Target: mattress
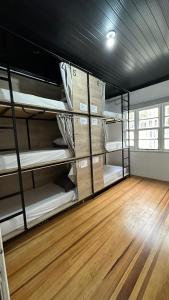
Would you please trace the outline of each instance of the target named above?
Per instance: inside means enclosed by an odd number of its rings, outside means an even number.
[[[108,165],[104,165],[104,187],[105,187],[111,184],[119,179],[123,177],[123,168],[120,166]],[[124,172],[125,176],[127,173],[125,172],[127,172],[126,168],[125,167]]]
[[[57,209],[62,207],[69,203],[71,204],[76,198],[76,194],[75,190],[73,190],[66,192],[60,187],[53,183],[48,184],[38,188],[26,191],[24,195],[25,195],[26,214],[28,224],[35,220],[40,222],[45,219],[45,215],[47,214],[51,216],[55,214]],[[14,196],[0,201],[0,218],[5,218],[12,214],[19,212],[21,209],[21,205],[20,196]],[[19,216],[4,222],[0,224],[3,236],[4,236],[10,233],[24,228],[23,219],[23,215],[19,215]]]
[[[110,152],[108,151],[114,151],[120,149],[122,149],[122,142],[120,141],[114,141],[112,142],[106,142],[106,147],[105,145],[106,151]]]
[[[13,91],[14,100],[15,104],[30,106],[36,107],[44,109],[63,110],[68,110],[68,108],[67,104],[61,101],[55,100],[50,99],[37,96],[29,94]],[[7,102],[5,103],[9,103],[11,102],[10,97],[9,90],[1,88],[0,91],[0,101]]]
[[[121,120],[122,118],[122,114],[121,113],[106,111],[104,111],[104,116],[107,118],[112,118],[116,120]]]
[[[53,163],[67,159],[71,157],[71,152],[67,149],[50,149],[46,150],[41,150],[22,152],[20,154],[20,158],[21,166],[23,169],[25,168],[37,166],[44,165],[51,163]],[[0,173],[7,172],[17,169],[17,160],[16,153],[5,153],[0,155]]]

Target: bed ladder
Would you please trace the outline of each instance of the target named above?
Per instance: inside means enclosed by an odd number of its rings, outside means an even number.
[[[122,160],[123,176],[124,179],[125,175],[125,168],[128,169],[128,174],[130,177],[130,149],[128,144],[128,147],[123,147],[125,146],[124,129],[124,115],[127,111],[128,119],[127,118],[128,127],[128,139],[129,137],[129,118],[130,100],[130,96],[128,92],[127,95],[127,99],[124,98],[123,93],[121,96],[121,104],[122,122]],[[126,154],[127,151],[127,156]]]
[[[12,125],[10,126],[0,126],[0,129],[3,130],[7,130],[11,129],[13,131],[14,137],[15,147],[11,149],[3,149],[0,151],[14,151],[16,152],[16,156],[17,162],[18,167],[16,172],[11,172],[14,173],[18,173],[20,191],[17,193],[15,194],[19,194],[21,197],[21,199],[22,209],[20,210],[16,213],[12,214],[5,218],[1,218],[0,221],[0,223],[4,222],[17,216],[22,215],[23,215],[24,227],[25,230],[27,230],[26,212],[25,207],[24,194],[22,176],[21,165],[19,151],[19,146],[17,133],[16,122],[15,107],[13,93],[12,84],[10,67],[8,65],[7,68],[4,70],[3,71],[7,73],[7,76],[0,76],[0,81],[5,81],[8,83],[10,99],[10,105],[9,109],[11,109],[12,119]],[[6,175],[8,174],[0,174],[0,176]]]

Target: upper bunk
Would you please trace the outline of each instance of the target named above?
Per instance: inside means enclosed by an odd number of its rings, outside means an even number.
[[[106,96],[106,89],[108,89],[108,85],[101,80],[86,72],[65,62],[61,62],[59,65],[60,75],[60,79],[59,83],[55,83],[43,80],[15,71],[11,71],[12,91],[16,117],[30,118],[54,118],[57,113],[66,113],[84,115],[91,115],[101,117],[109,122],[112,121],[122,121],[124,118],[123,112],[112,111],[108,108]],[[6,68],[0,70],[0,116],[10,116],[11,98],[8,82],[8,76]]]

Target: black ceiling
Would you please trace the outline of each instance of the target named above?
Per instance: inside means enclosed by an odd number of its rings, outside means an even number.
[[[110,81],[122,87],[130,90],[169,78],[169,0],[121,0],[117,1],[111,0],[47,0],[49,1],[39,0],[30,1],[26,0],[6,0],[1,4],[0,15],[0,25],[58,54],[87,69],[105,80]],[[110,51],[105,48],[105,37],[107,32],[113,29],[117,32],[115,47]],[[32,63],[32,65],[37,63],[36,52],[35,59],[27,59],[28,70]],[[16,49],[11,49],[16,55]]]

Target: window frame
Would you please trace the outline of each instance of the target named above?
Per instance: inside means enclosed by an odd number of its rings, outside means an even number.
[[[166,101],[159,104],[151,105],[142,107],[135,109],[133,109],[129,110],[134,112],[134,119],[135,129],[134,129],[130,131],[134,131],[134,147],[130,146],[131,151],[144,152],[164,152],[168,153],[169,151],[169,149],[164,149],[165,143],[164,145],[165,140],[164,135],[164,129],[167,128],[169,129],[169,126],[165,126],[165,106],[168,105],[169,105],[169,101]],[[139,130],[150,130],[153,129],[157,129],[158,131],[158,149],[140,149],[138,146],[139,141],[138,137],[139,133]],[[159,111],[158,112],[159,123],[159,127],[144,128],[144,129],[139,128],[139,111],[153,108],[155,107],[158,107]]]
[[[165,135],[164,133],[165,129],[169,129],[169,125],[166,126],[165,123],[165,116],[166,118],[165,113],[165,106],[169,106],[169,101],[167,102],[166,102],[162,104],[162,125],[161,123],[162,127],[161,125],[162,129],[162,133],[163,141],[162,140],[163,144],[162,142],[163,151],[165,152],[169,152],[169,149],[165,149],[165,140],[169,140],[169,139],[165,139]]]
[[[135,112],[136,118],[135,116],[136,122],[135,126],[136,134],[136,143],[135,141],[136,149],[139,151],[158,151],[160,150],[160,146],[159,139],[160,133],[159,129],[161,124],[160,123],[161,118],[160,115],[160,108],[159,104],[154,105],[145,107],[141,107],[141,108],[135,110]],[[158,134],[158,139],[153,139],[158,141],[158,147],[157,149],[153,149],[145,148],[146,149],[139,148],[139,131],[148,130],[155,130],[153,129],[157,130]],[[139,113],[140,111],[153,109],[154,108],[158,108],[158,117],[151,118],[147,118],[144,120],[154,119],[158,118],[159,121],[158,126],[158,127],[143,128],[139,128],[139,121],[140,121],[139,117]],[[147,139],[150,140],[152,139]]]

